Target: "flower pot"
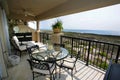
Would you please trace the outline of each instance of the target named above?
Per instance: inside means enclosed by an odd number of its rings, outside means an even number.
[[[52,30],[54,31],[52,32],[56,33],[60,33],[61,31],[61,29],[57,28]]]

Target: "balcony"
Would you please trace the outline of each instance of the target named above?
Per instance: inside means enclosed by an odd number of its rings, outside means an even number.
[[[82,51],[80,52],[84,54],[79,55],[81,56],[77,62],[77,72],[74,73],[74,80],[103,80],[106,70],[107,69],[110,62],[109,61],[113,58],[114,58],[116,63],[118,62],[119,55],[120,51],[120,45],[116,44],[114,44],[106,42],[101,42],[99,41],[86,39],[73,37],[65,36],[61,36],[61,43],[64,44],[65,44],[65,48],[68,49],[71,56],[72,57],[74,57],[78,51]],[[9,74],[15,73],[17,74],[11,75],[10,74],[9,80],[15,79],[16,80],[21,80],[21,77],[23,78],[22,80],[30,80],[32,78],[32,74],[31,74],[29,66],[26,60],[28,57],[28,55],[23,55],[21,60],[20,64],[14,67],[10,68],[9,69]],[[71,79],[70,72],[67,70],[62,70],[61,76],[60,80],[69,80]],[[40,33],[40,41],[44,43],[48,40],[50,39],[50,35],[52,34],[44,33]],[[22,71],[24,71],[24,74],[22,74]],[[41,76],[40,78],[42,78]]]

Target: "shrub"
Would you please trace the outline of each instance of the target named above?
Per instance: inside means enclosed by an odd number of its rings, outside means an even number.
[[[107,56],[105,52],[99,52],[98,54],[105,57]]]

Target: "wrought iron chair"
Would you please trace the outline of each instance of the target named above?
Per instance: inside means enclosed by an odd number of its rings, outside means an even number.
[[[75,67],[75,71],[77,71],[76,68],[76,62],[78,59],[79,57],[80,59],[80,54],[81,54],[79,50],[78,53],[76,56],[76,58],[72,58],[68,57],[64,59],[61,63],[57,64],[60,68],[59,71],[59,73],[61,73],[61,68],[66,68],[71,70],[71,74],[72,80],[73,80],[73,71]],[[59,75],[60,78],[60,74]]]
[[[32,56],[31,56],[33,52],[34,52],[38,50],[39,50],[39,46],[38,45],[34,45],[34,46],[27,48],[27,52],[29,55],[30,59],[32,59]]]
[[[38,45],[35,45],[27,48],[27,52],[29,54],[30,59],[32,59],[32,56],[31,55],[38,52],[43,51],[43,50],[46,51],[47,48],[46,48],[46,46],[39,47]],[[44,57],[42,56],[41,57],[43,57],[44,60]],[[40,55],[39,56],[40,56]]]
[[[54,72],[56,68],[55,63],[51,63],[39,61],[38,60],[36,64],[36,61],[33,59],[27,59],[28,63],[29,62],[31,70],[32,70],[33,77],[33,80],[34,80],[35,77],[38,77],[34,75],[36,74],[45,75],[50,75],[50,80],[55,80]]]

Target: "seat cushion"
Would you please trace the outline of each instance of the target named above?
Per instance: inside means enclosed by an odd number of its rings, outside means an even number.
[[[68,57],[64,59],[64,60],[68,61],[73,62],[77,59],[76,58],[72,58]]]
[[[21,45],[20,47],[19,45],[19,50],[22,51],[27,50],[27,46],[25,45]]]
[[[66,58],[65,58],[63,63],[62,64],[63,67],[73,68],[75,63],[75,60],[77,59],[68,57]]]
[[[19,46],[19,48],[21,51],[26,50],[26,49],[35,45],[39,45],[36,43],[34,42],[36,41],[26,41],[28,42],[24,42],[23,45]],[[42,45],[41,44],[41,46],[42,46]]]
[[[22,44],[29,44],[30,45],[35,44],[35,41],[22,41]]]
[[[35,45],[35,42],[33,41],[28,41],[27,43],[19,46],[19,48],[21,51],[26,50],[28,50],[26,49]]]
[[[64,62],[62,65],[63,67],[72,68],[74,67],[74,61],[73,63],[65,61]]]
[[[72,68],[74,67],[75,61],[77,59],[68,57],[64,59],[64,62],[63,60],[59,61],[57,61],[57,65],[61,67]]]

